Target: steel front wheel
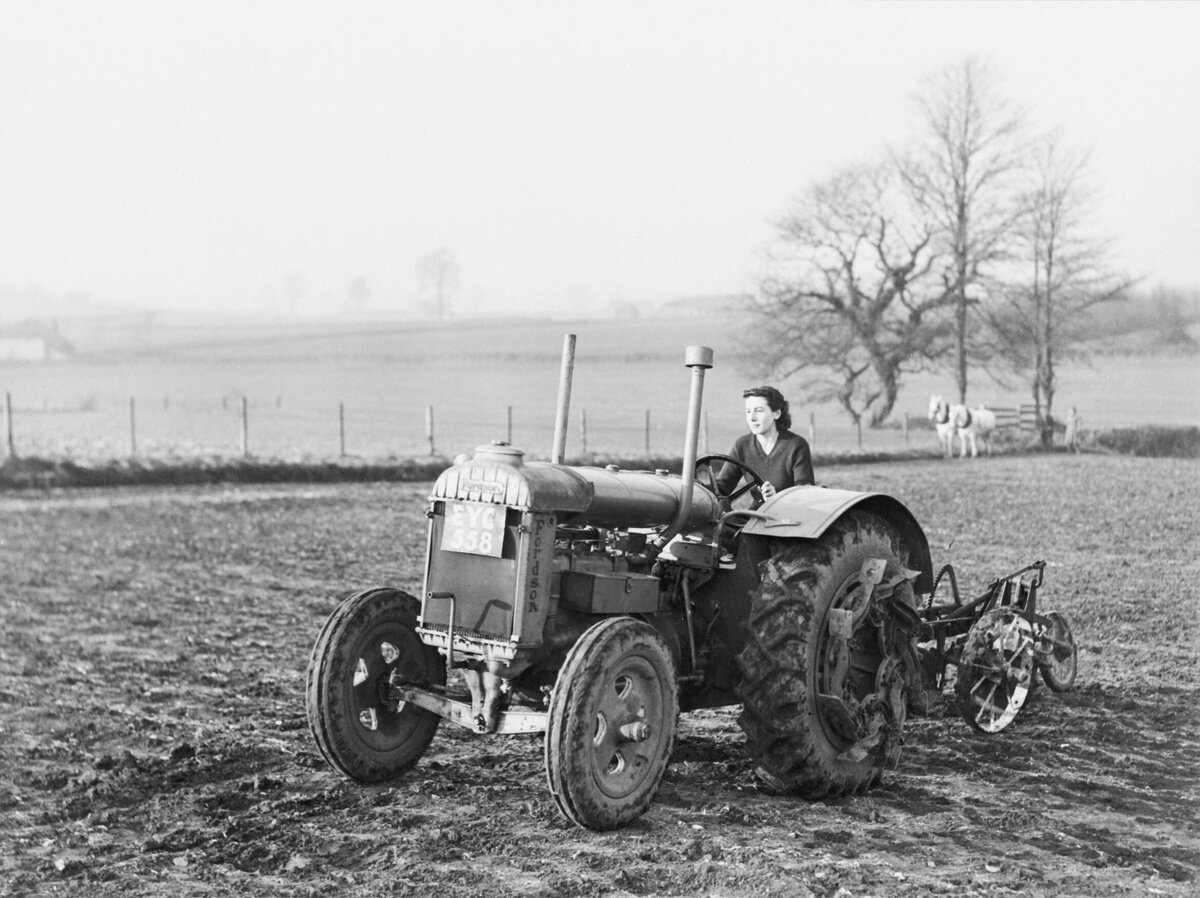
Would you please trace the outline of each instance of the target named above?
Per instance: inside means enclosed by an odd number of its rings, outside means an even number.
[[[739,719],[760,778],[775,791],[796,793],[812,798],[849,794],[869,788],[880,780],[883,768],[898,764],[905,716],[909,666],[916,664],[911,630],[902,625],[909,618],[894,607],[903,603],[914,617],[911,583],[897,576],[907,565],[907,555],[893,530],[880,517],[855,511],[834,524],[819,540],[783,543],[762,566],[760,584],[752,591],[747,643],[739,658],[743,710]],[[875,583],[888,582],[889,598],[881,598],[872,591]]]
[[[351,778],[368,783],[393,779],[412,767],[427,749],[441,718],[425,709],[388,700],[388,681],[395,670],[409,683],[443,684],[445,672],[435,651],[422,643],[415,631],[418,602],[413,596],[398,590],[384,588],[362,591],[345,599],[330,616],[315,642],[307,672],[306,691],[307,717],[316,745],[327,762]]]
[[[658,634],[644,622],[625,617],[604,619],[585,632],[568,654],[551,695],[545,744],[545,761],[549,787],[561,812],[574,823],[595,830],[610,830],[625,825],[646,811],[659,787],[672,749],[678,712],[676,672],[670,652]]]
[[[972,627],[967,636],[958,666],[955,688],[956,701],[961,717],[974,728],[985,733],[998,733],[1011,724],[1024,706],[1031,690],[1034,672],[1033,629],[1029,622],[1007,608],[998,608],[984,614]]]

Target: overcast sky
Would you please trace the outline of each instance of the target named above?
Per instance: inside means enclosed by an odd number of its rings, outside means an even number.
[[[974,53],[996,67],[1009,97],[1090,151],[1099,230],[1116,238],[1116,263],[1151,282],[1200,285],[1200,3],[634,2],[320,3],[298,2],[43,2],[0,0],[0,288],[39,287],[53,295],[83,291],[95,302],[167,308],[281,310],[286,280],[302,285],[302,311],[338,310],[354,277],[366,278],[375,308],[412,303],[417,259],[445,245],[462,266],[460,313],[593,305],[746,291],[773,220],[800,189],[846,163],[868,159],[912,133],[912,95],[921,76]]]

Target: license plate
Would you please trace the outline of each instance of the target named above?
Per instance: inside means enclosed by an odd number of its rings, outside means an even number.
[[[440,548],[447,551],[498,557],[502,554],[506,507],[472,502],[447,502],[445,522]]]

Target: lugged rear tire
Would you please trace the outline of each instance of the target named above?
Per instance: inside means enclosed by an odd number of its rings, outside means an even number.
[[[307,672],[306,703],[309,726],[318,749],[329,764],[351,778],[363,782],[381,782],[396,778],[412,767],[425,752],[441,720],[437,715],[413,705],[397,705],[386,698],[388,681],[393,670],[399,668],[408,682],[444,685],[445,671],[435,650],[424,645],[415,632],[419,603],[412,595],[392,588],[376,588],[357,593],[343,600],[328,619],[315,642]]]
[[[850,639],[851,666],[839,685],[830,666],[830,610],[838,608],[861,580],[864,560],[885,559],[885,580],[907,567],[907,555],[893,529],[876,515],[854,510],[830,527],[820,539],[781,543],[762,565],[760,584],[752,591],[747,643],[739,658],[743,707],[739,720],[760,777],[771,790],[817,798],[862,792],[880,782],[883,769],[899,763],[905,703],[903,647],[884,639],[883,628],[866,617]],[[821,692],[845,696],[847,707],[877,691],[877,679],[887,682],[888,708],[880,710],[882,739],[866,748],[842,731]],[[906,598],[911,603],[911,588],[905,582]]]

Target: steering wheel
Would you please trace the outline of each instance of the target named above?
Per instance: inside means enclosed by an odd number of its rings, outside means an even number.
[[[748,466],[736,459],[727,455],[709,454],[696,460],[696,478],[701,480],[701,471],[706,469],[708,482],[704,484],[726,504],[731,507],[732,503],[747,493],[752,493],[753,507],[757,507],[762,501],[761,488],[764,483],[763,479]],[[739,484],[743,477],[751,481],[734,487],[728,495],[723,495],[719,492],[717,484],[717,474],[712,464],[717,461],[733,465],[742,475],[738,479]]]

